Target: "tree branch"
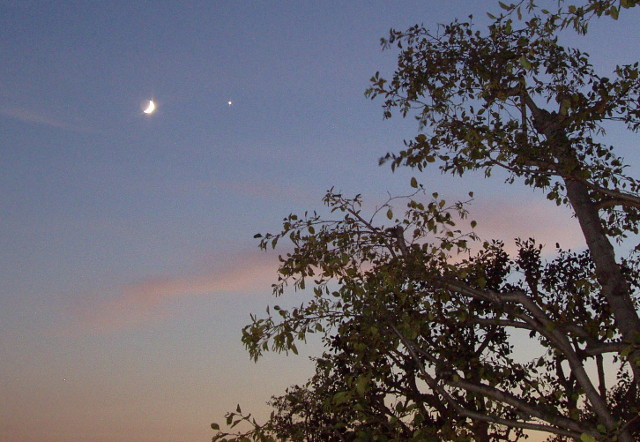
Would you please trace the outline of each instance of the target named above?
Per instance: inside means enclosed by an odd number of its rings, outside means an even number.
[[[481,421],[493,423],[510,427],[542,431],[574,438],[580,438],[580,433],[542,424],[518,421],[506,419],[470,410],[464,407],[457,401],[431,376],[427,372],[424,366],[415,351],[414,344],[407,339],[393,324],[388,324],[407,349],[418,366],[420,372],[427,383],[433,390],[438,392],[461,416]]]
[[[567,338],[548,317],[542,309],[522,291],[517,291],[506,293],[497,293],[492,291],[475,289],[459,281],[454,282],[445,282],[444,285],[451,289],[478,299],[488,300],[495,303],[508,302],[517,302],[529,312],[533,317],[525,315],[517,315],[524,321],[555,345],[557,350],[561,351],[569,363],[572,371],[596,413],[608,429],[612,431],[616,425],[615,420],[610,413],[604,399],[600,395],[587,374],[580,358]]]
[[[609,196],[610,198],[603,201],[596,205],[598,209],[608,208],[618,206],[622,206],[640,208],[640,196],[614,189],[609,189],[599,186],[588,181],[584,180],[583,182],[591,189],[599,193]]]
[[[544,411],[517,397],[495,388],[488,385],[481,384],[477,384],[464,380],[458,381],[450,381],[446,384],[454,386],[489,397],[510,405],[519,410],[530,415],[538,418],[558,427],[573,430],[579,433],[584,432],[593,432],[594,428],[587,428],[574,420],[557,415],[544,412]]]

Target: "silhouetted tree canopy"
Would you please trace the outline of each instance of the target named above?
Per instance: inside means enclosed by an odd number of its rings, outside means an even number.
[[[517,252],[510,256],[500,241],[481,241],[474,232],[475,222],[468,219],[469,201],[448,203],[436,193],[428,194],[414,177],[410,196],[391,198],[371,214],[362,208],[362,198],[329,191],[323,200],[333,217],[310,213],[286,216],[280,233],[259,235],[261,249],[275,248],[280,240],[292,241],[293,250],[282,257],[274,295],[284,295],[287,288],[313,291],[313,297],[296,309],[268,308],[266,318],[253,317],[243,331],[243,342],[254,360],[269,350],[297,353],[296,343],[314,332],[321,335],[327,351],[315,360],[316,373],[304,386],[294,386],[272,401],[273,413],[266,423],[258,423],[239,409],[227,415],[227,425],[247,424],[249,428],[237,434],[219,430],[213,440],[301,440],[318,441],[413,440],[492,441],[520,439],[528,429],[547,432],[551,440],[616,440],[629,442],[640,439],[640,319],[638,314],[639,270],[638,248],[623,258],[616,243],[633,248],[640,220],[640,182],[626,174],[627,164],[606,140],[609,129],[636,131],[640,128],[640,85],[638,61],[620,65],[604,76],[591,64],[587,53],[560,45],[557,32],[570,26],[585,34],[590,20],[607,15],[615,20],[623,9],[637,6],[637,1],[561,2],[556,11],[542,10],[529,1],[500,5],[502,11],[487,28],[479,29],[471,21],[455,21],[432,30],[417,25],[405,31],[391,30],[383,45],[398,52],[397,69],[388,80],[376,72],[366,95],[382,100],[385,118],[398,114],[417,118],[419,132],[400,151],[388,153],[380,162],[396,167],[433,168],[458,176],[480,170],[489,178],[496,169],[507,171],[509,183],[522,183],[545,192],[548,199],[571,208],[579,223],[586,250],[545,250],[533,238],[516,240]],[[531,342],[528,360],[514,349],[514,335]]]

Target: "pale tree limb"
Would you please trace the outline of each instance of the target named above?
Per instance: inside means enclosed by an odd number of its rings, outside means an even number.
[[[477,412],[464,407],[450,395],[436,379],[429,375],[417,354],[414,346],[393,324],[389,324],[393,331],[407,349],[417,365],[422,376],[429,386],[443,397],[461,416],[476,420],[502,425],[509,427],[534,430],[575,438],[579,438],[582,432],[580,433],[561,428],[557,428],[550,425],[511,420]]]
[[[451,289],[473,297],[479,299],[489,300],[495,303],[514,302],[519,304],[527,310],[532,316],[518,315],[519,319],[525,322],[554,344],[557,350],[561,351],[569,363],[571,370],[598,416],[608,431],[615,431],[617,423],[609,411],[606,402],[592,382],[585,370],[581,359],[577,354],[566,335],[560,332],[542,309],[535,304],[524,292],[516,291],[505,293],[500,293],[476,289],[458,281],[454,282],[444,282],[445,286]],[[631,441],[630,436],[621,434],[621,441]]]

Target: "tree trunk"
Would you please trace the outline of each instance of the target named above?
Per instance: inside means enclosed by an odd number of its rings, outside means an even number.
[[[631,299],[631,288],[623,276],[620,266],[615,259],[615,253],[612,245],[604,232],[597,209],[590,198],[587,186],[580,181],[564,178],[567,191],[567,196],[573,208],[580,225],[592,258],[595,264],[596,276],[602,288],[602,292],[610,308],[616,324],[625,341],[631,345],[638,342],[640,337],[640,320]],[[631,353],[630,363],[636,382],[640,381],[636,361],[640,361],[640,351],[636,350]],[[618,441],[630,441],[634,440],[627,430],[618,435]]]
[[[640,320],[631,299],[631,291],[628,283],[623,276],[620,266],[615,260],[615,255],[613,247],[604,232],[597,209],[589,197],[587,185],[579,181],[570,179],[564,179],[567,190],[567,195],[579,222],[592,258],[595,264],[596,276],[602,288],[602,292],[608,303],[616,323],[625,341],[631,344],[639,342],[640,334]]]

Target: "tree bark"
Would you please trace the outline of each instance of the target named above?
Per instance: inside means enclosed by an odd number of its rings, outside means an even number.
[[[636,345],[640,340],[640,320],[631,299],[631,291],[628,283],[622,273],[620,266],[616,261],[613,247],[603,230],[597,209],[589,195],[587,186],[583,183],[566,177],[564,181],[567,191],[567,196],[573,208],[580,225],[592,258],[595,264],[596,276],[602,288],[602,292],[608,303],[616,324],[627,343]],[[633,353],[638,357],[638,350]]]
[[[558,164],[557,170],[565,185],[568,199],[578,220],[596,270],[596,277],[602,288],[602,292],[610,308],[616,324],[625,342],[637,348],[631,354],[630,363],[636,382],[640,382],[640,369],[635,361],[640,362],[640,351],[637,346],[640,342],[640,319],[631,299],[631,288],[623,276],[620,265],[616,262],[614,249],[606,235],[601,223],[598,208],[589,194],[589,188],[585,182],[571,178],[571,174],[578,172],[583,168],[571,147],[562,122],[558,115],[539,108],[525,91],[521,91],[521,98],[532,114],[534,128],[548,140],[553,147]]]
[[[602,288],[602,293],[610,307],[615,322],[624,340],[630,345],[636,345],[640,337],[640,320],[631,299],[631,288],[622,273],[620,265],[616,262],[614,249],[603,230],[598,211],[590,197],[587,186],[582,182],[565,177],[564,181],[567,191],[567,196],[578,220],[595,266],[596,276]],[[639,382],[637,361],[640,361],[640,351],[636,349],[630,356],[630,362],[636,382]],[[628,431],[623,431],[618,436],[621,441],[633,441]]]

